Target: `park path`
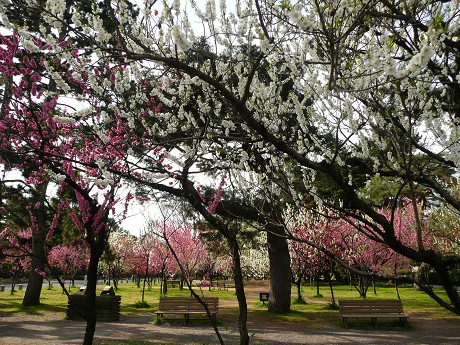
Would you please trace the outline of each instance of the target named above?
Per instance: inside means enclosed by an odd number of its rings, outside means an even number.
[[[421,318],[411,318],[412,329],[395,328],[394,330],[364,329],[347,329],[339,327],[328,327],[314,328],[285,325],[274,325],[248,321],[250,333],[253,337],[251,344],[269,344],[273,345],[292,344],[333,344],[348,345],[364,344],[385,345],[389,344],[420,345],[451,345],[460,344],[460,330],[458,322],[425,320]],[[11,345],[42,345],[81,344],[85,329],[85,322],[61,320],[63,315],[50,313],[49,315],[6,316],[0,317],[0,344]],[[153,339],[160,340],[173,344],[188,344],[194,342],[200,344],[216,344],[217,340],[210,326],[192,325],[153,325],[151,315],[137,315],[123,316],[121,321],[112,323],[98,323],[95,340],[120,339]],[[237,323],[226,324],[227,326],[221,328],[222,335],[228,344],[238,344]]]
[[[399,328],[389,329],[369,328],[349,329],[332,325],[322,325],[315,327],[309,327],[303,324],[295,323],[272,322],[264,313],[250,314],[248,321],[249,332],[252,337],[251,344],[268,344],[272,345],[293,344],[309,344],[354,345],[358,344],[375,345],[453,345],[460,344],[460,322],[457,318],[432,320],[419,315],[411,315],[410,322],[412,326],[410,329]],[[64,313],[42,313],[34,315],[24,315],[0,313],[0,345],[44,345],[81,344],[85,330],[85,322],[62,320]],[[120,322],[106,323],[102,322],[98,323],[95,337],[96,341],[111,339],[150,339],[160,340],[173,344],[189,344],[194,342],[200,344],[218,344],[217,339],[212,329],[208,324],[200,325],[196,324],[188,325],[152,325],[152,314],[144,314],[134,315],[122,315]],[[236,308],[236,301],[222,301],[220,308],[222,312],[219,317],[223,322],[220,330],[227,344],[238,344],[238,330],[235,312],[226,313],[225,309],[229,310]],[[248,287],[246,292],[248,300],[258,299],[258,293],[262,290],[259,285],[257,288]]]

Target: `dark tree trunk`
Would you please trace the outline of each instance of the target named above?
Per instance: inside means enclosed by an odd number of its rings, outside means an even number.
[[[332,275],[329,275],[329,284],[331,295],[331,299],[332,299],[331,304],[334,308],[337,305],[335,299],[335,298],[332,282]]]
[[[241,264],[239,250],[239,246],[236,239],[228,239],[232,254],[233,262],[234,279],[235,283],[235,287],[239,308],[239,322],[240,345],[249,345],[249,335],[247,327],[247,305],[245,293],[244,288],[244,280],[241,268]]]
[[[87,271],[87,288],[86,286],[87,301],[86,328],[84,338],[83,345],[92,345],[96,328],[96,289],[98,277],[98,267],[100,259],[104,251],[108,228],[103,227],[95,237],[92,236],[93,232],[92,228],[87,230],[88,235],[87,237],[90,242],[90,260]],[[107,214],[105,217],[105,222],[107,219]],[[93,213],[97,215],[97,212]]]
[[[96,326],[96,289],[98,277],[98,266],[105,247],[106,234],[107,228],[101,229],[95,240],[92,241],[90,248],[90,260],[87,271],[87,285],[86,289],[87,299],[87,308],[86,321],[87,321],[83,345],[92,345]]]
[[[32,236],[32,258],[31,267],[29,275],[27,287],[25,293],[22,304],[25,306],[34,306],[40,304],[40,297],[43,284],[43,277],[35,271],[38,270],[43,272],[45,269],[45,264],[44,259],[46,255],[44,247],[44,242],[45,234],[38,234]]]
[[[290,256],[286,238],[284,236],[284,229],[282,226],[275,224],[269,224],[266,226],[267,232],[267,238],[270,267],[270,283],[268,307],[268,312],[283,313],[290,311],[291,285]]]
[[[417,280],[423,283],[427,283],[429,278],[429,275],[430,265],[426,263],[421,263],[419,266],[415,276],[416,276],[416,280]],[[414,285],[414,290],[418,291],[421,288],[417,285]]]
[[[142,302],[144,302],[145,291],[145,287],[148,276],[149,259],[148,255],[147,257],[146,265],[146,269],[143,282],[142,297]]]
[[[316,294],[317,296],[321,296],[320,291],[320,279],[319,274],[316,274]]]
[[[447,268],[443,266],[435,266],[434,269],[438,274],[441,280],[441,282],[452,305],[453,309],[450,310],[458,315],[460,315],[460,297],[457,290],[452,281],[452,279]]]
[[[164,276],[163,281],[163,294],[166,295],[167,293],[167,281],[166,276]]]
[[[86,322],[86,327],[83,345],[92,345],[95,331],[96,327],[96,308],[95,299],[96,293],[97,275],[97,271],[99,262],[100,254],[98,248],[91,247],[90,261],[88,266],[87,275],[88,280],[86,289],[87,299]]]
[[[299,277],[295,282],[297,287],[298,301],[302,300],[301,287],[302,281],[302,277]]]
[[[37,273],[37,270],[44,272],[46,260],[46,255],[45,246],[47,229],[46,222],[46,211],[44,206],[44,202],[46,197],[47,184],[44,183],[36,188],[37,201],[40,202],[40,207],[34,215],[36,218],[38,229],[34,229],[32,235],[32,251],[31,264],[27,287],[22,304],[25,306],[34,306],[40,304],[40,297],[43,284],[43,276]]]

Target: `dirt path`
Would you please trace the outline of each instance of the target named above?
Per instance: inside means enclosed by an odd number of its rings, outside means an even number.
[[[455,323],[427,320],[418,318],[412,319],[413,329],[376,330],[372,329],[347,329],[339,327],[331,327],[311,328],[298,326],[265,324],[261,322],[248,322],[253,344],[351,344],[368,344],[440,345],[451,345],[460,344],[460,334],[459,324]],[[86,326],[83,322],[62,320],[62,315],[54,314],[35,316],[7,316],[0,318],[0,344],[19,345],[36,345],[81,344]],[[151,323],[152,316],[145,315],[137,315],[123,316],[121,321],[114,323],[98,323],[95,340],[118,339],[153,339],[166,341],[175,344],[187,344],[194,342],[201,344],[216,344],[217,340],[209,326],[191,325],[166,325],[156,326]],[[238,344],[238,332],[235,319],[231,325],[225,322],[226,326],[221,326],[220,330],[227,344]]]
[[[420,345],[451,345],[460,344],[460,320],[454,318],[447,320],[434,320],[425,318],[421,315],[411,315],[410,322],[413,328],[375,329],[369,328],[349,329],[332,325],[318,325],[313,327],[300,323],[275,322],[270,320],[268,313],[249,313],[248,326],[252,339],[251,344],[268,344],[272,345],[291,344],[335,344],[346,345],[364,344],[385,345],[389,344]],[[85,330],[85,322],[61,320],[64,315],[60,313],[47,313],[39,315],[8,315],[0,313],[0,344],[17,345],[36,345],[81,344]],[[98,323],[95,337],[96,341],[110,339],[149,339],[162,340],[175,344],[189,344],[193,342],[200,344],[217,344],[217,339],[209,325],[152,325],[152,314],[122,315],[120,322],[108,323]],[[227,344],[238,344],[238,337],[237,317],[234,311],[237,306],[236,301],[230,301],[222,300],[221,307],[222,312],[218,317],[223,321],[220,330]],[[261,290],[260,286],[253,288],[249,286],[246,290],[248,300],[253,301],[258,298],[258,294]]]

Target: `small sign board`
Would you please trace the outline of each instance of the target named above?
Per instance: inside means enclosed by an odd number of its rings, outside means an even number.
[[[260,301],[262,301],[264,305],[265,301],[267,301],[269,300],[269,293],[260,293]]]

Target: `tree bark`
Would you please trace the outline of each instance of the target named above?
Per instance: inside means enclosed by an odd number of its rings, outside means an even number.
[[[247,305],[245,293],[244,288],[244,280],[241,268],[241,263],[239,251],[239,246],[235,237],[232,239],[228,239],[229,244],[231,248],[233,263],[233,271],[234,275],[235,287],[239,308],[239,323],[240,345],[249,345],[249,335],[247,327]]]
[[[457,290],[452,281],[452,278],[449,273],[449,269],[442,265],[433,267],[438,274],[441,280],[441,282],[452,305],[455,308],[457,315],[460,315],[460,297]]]
[[[299,277],[295,282],[295,283],[297,287],[298,300],[300,301],[302,300],[301,287],[302,281],[302,277]]]
[[[31,264],[27,287],[25,293],[22,304],[25,306],[34,306],[40,304],[40,297],[43,284],[43,276],[37,273],[38,270],[44,273],[46,261],[46,254],[45,247],[47,227],[46,224],[46,211],[44,205],[45,199],[46,197],[47,183],[44,183],[37,187],[35,192],[37,197],[35,201],[40,203],[39,209],[34,211],[37,224],[37,229],[34,229],[32,233],[32,251]]]
[[[430,265],[426,263],[422,262],[419,266],[417,271],[415,275],[417,281],[419,281],[423,283],[427,283],[428,281],[428,274],[430,269]],[[414,290],[419,291],[420,289],[421,288],[417,285],[414,285]]]
[[[83,345],[92,345],[94,337],[96,326],[96,305],[95,303],[96,297],[97,272],[99,261],[100,256],[98,248],[91,247],[90,260],[88,267],[87,274],[88,280],[86,290],[87,305],[86,316],[86,328],[84,338]]]
[[[86,326],[83,345],[92,345],[96,328],[96,288],[98,276],[98,267],[100,259],[104,251],[108,228],[104,226],[95,237],[94,234],[92,220],[91,220],[85,224],[87,227],[87,240],[89,240],[90,246],[90,259],[87,271],[87,286],[86,291],[87,303]],[[108,214],[105,214],[104,218],[101,222],[107,223]],[[95,215],[97,214],[96,209],[91,212]]]
[[[286,238],[284,236],[284,228],[280,225],[271,223],[266,225],[267,233],[267,239],[270,267],[270,283],[268,307],[268,312],[279,313],[284,313],[290,311],[291,293],[291,282],[290,259],[289,249]]]
[[[317,274],[315,275],[316,279],[315,278],[316,282],[316,294],[317,296],[321,296],[320,291],[320,278],[319,274]]]
[[[45,236],[41,234],[33,235],[32,242],[32,251],[31,266],[29,274],[28,282],[22,304],[25,306],[34,306],[40,304],[40,297],[43,284],[43,277],[35,271],[38,270],[44,272],[45,266],[44,257],[46,256],[44,246],[44,238]]]
[[[331,306],[336,307],[337,304],[336,304],[334,292],[333,288],[332,279],[332,273],[330,272],[328,276],[329,279],[328,279],[331,295]]]

